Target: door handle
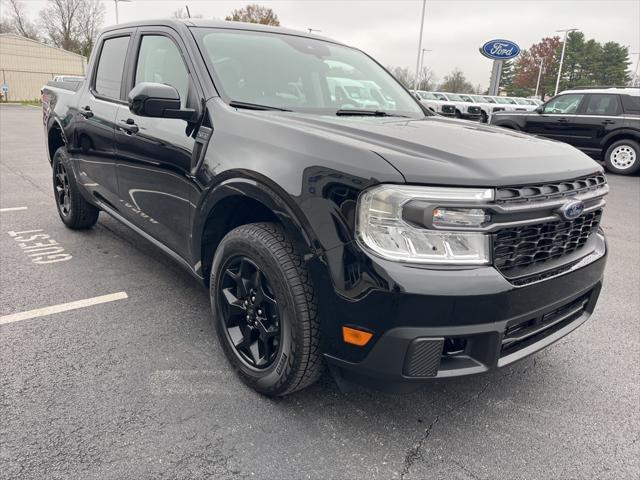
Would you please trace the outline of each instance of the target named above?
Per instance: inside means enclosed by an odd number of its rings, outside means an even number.
[[[82,107],[79,113],[86,119],[92,118],[94,115],[89,105]]]
[[[126,134],[131,135],[135,134],[139,131],[139,127],[137,126],[132,118],[129,118],[125,120],[124,119],[120,121],[124,124],[118,126],[118,128],[126,133]]]
[[[602,123],[602,124],[607,125],[613,124],[617,123],[613,120],[607,119],[609,120],[604,120]]]
[[[556,121],[559,123],[565,124],[570,122],[569,121],[569,120],[565,118],[560,118]]]

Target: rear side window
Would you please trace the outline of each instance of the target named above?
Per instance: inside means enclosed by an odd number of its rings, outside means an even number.
[[[95,92],[104,97],[115,99],[119,99],[125,60],[130,36],[124,36],[105,40],[99,57],[94,86]]]
[[[588,115],[603,115],[614,116],[618,114],[620,109],[619,108],[618,99],[617,95],[607,94],[591,94],[585,112]]]
[[[640,114],[640,96],[620,95],[620,97],[625,113],[634,114]]]

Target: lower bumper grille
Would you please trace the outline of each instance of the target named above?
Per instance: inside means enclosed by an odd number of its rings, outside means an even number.
[[[540,317],[533,318],[510,325],[508,325],[502,340],[501,357],[508,355],[522,349],[543,339],[581,317],[590,301],[592,291],[569,303],[559,308]]]
[[[494,265],[503,272],[514,268],[525,267],[562,257],[574,252],[585,245],[591,235],[597,232],[603,210],[597,210],[583,215],[571,221],[556,221],[526,226],[522,226],[503,229],[494,234],[493,244]]]
[[[440,339],[419,338],[411,342],[406,355],[403,371],[404,375],[411,377],[432,377],[437,375],[438,369],[443,351],[444,340]]]

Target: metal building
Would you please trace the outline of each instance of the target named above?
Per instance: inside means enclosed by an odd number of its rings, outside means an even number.
[[[47,81],[51,80],[57,75],[85,75],[87,59],[80,55],[14,34],[0,34],[0,84],[6,85],[8,89],[5,100],[11,101],[34,100],[40,98],[40,89]]]

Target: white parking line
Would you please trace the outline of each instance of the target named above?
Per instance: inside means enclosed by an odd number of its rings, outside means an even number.
[[[124,292],[117,292],[119,293],[110,294],[86,299],[47,307],[17,313],[3,316],[0,316],[0,325],[16,322],[63,312],[87,307],[119,300],[127,299],[128,295]]]
[[[25,206],[20,206],[22,207],[16,207],[0,208],[0,212],[8,212],[17,211],[26,210],[29,208]]]

